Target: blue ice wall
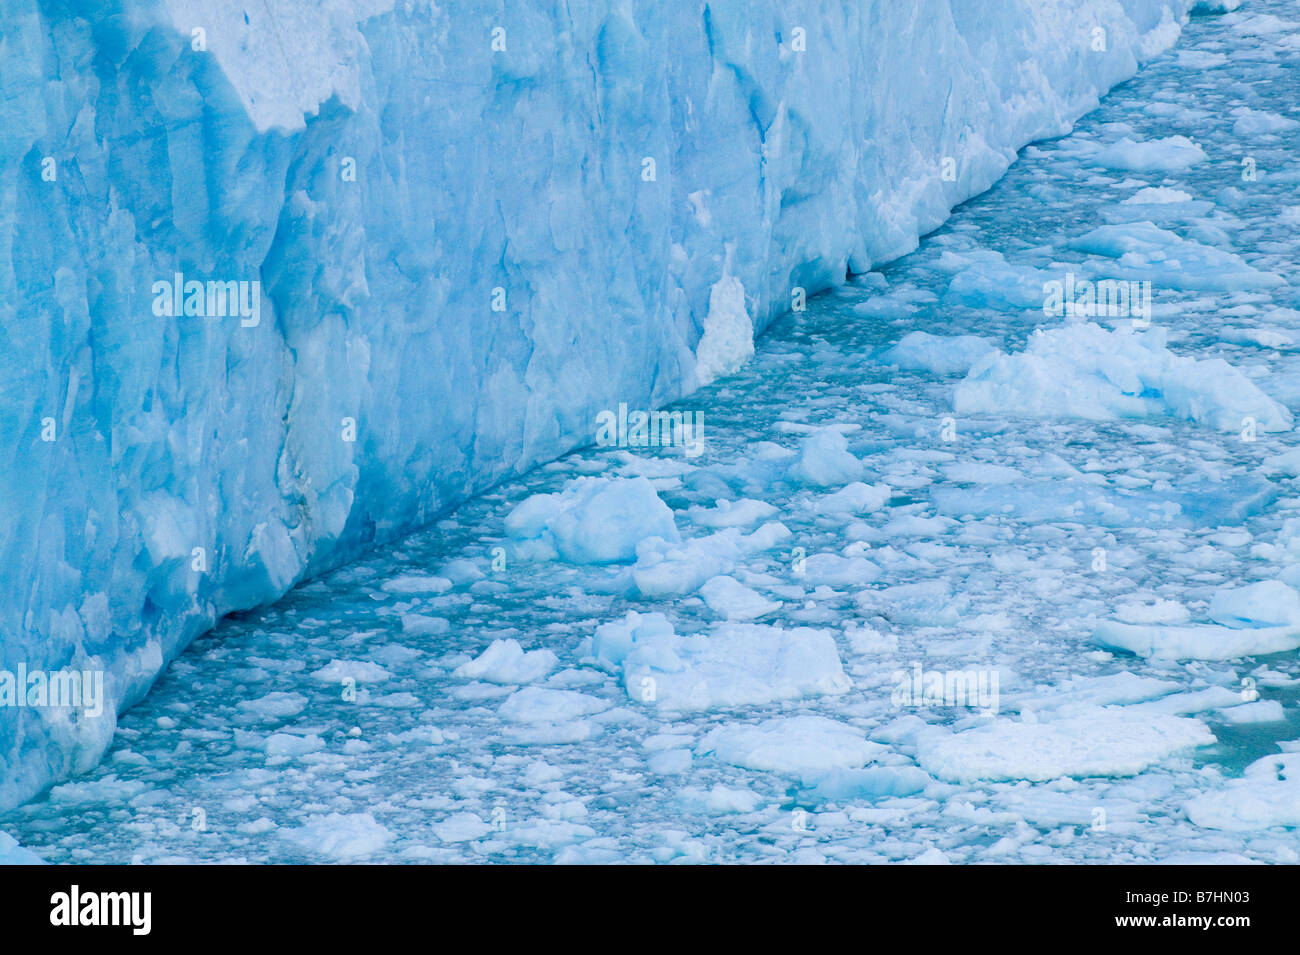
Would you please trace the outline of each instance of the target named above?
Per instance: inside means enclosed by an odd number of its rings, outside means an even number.
[[[398,536],[495,481],[591,441],[600,410],[668,403],[742,362],[757,331],[789,308],[796,286],[811,294],[910,249],[959,202],[993,184],[1026,141],[1062,132],[1104,92],[1176,40],[1189,0],[717,0],[522,0],[452,3],[316,0],[6,0],[0,24],[0,592],[0,669],[102,668],[111,705],[97,719],[69,709],[0,707],[0,805],[8,806],[97,761],[113,732],[116,711],[143,695],[165,664],[224,613],[260,604],[371,543]],[[177,276],[258,296],[247,316],[176,313],[167,285]],[[193,312],[223,311],[205,295]]]

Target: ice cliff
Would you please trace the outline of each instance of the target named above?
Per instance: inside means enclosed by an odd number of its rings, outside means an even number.
[[[0,806],[12,805],[98,760],[113,731],[116,711],[141,697],[167,662],[222,614],[272,600],[301,579],[423,523],[477,490],[591,440],[597,413],[624,404],[643,409],[681,398],[750,354],[753,335],[799,299],[910,250],[961,201],[993,184],[1025,142],[1063,132],[1109,88],[1175,41],[1191,0],[862,0],[840,4],[769,0],[458,3],[189,0],[6,0],[0,26],[0,416],[0,670],[104,669],[109,704],[98,719],[67,708],[0,706]]]

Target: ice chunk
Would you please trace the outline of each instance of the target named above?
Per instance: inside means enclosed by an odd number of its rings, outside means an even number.
[[[891,499],[892,489],[884,483],[870,485],[860,482],[852,482],[838,491],[815,498],[810,506],[819,514],[856,515],[872,513],[882,508]]]
[[[734,373],[754,355],[754,327],[745,304],[745,289],[736,276],[725,275],[710,289],[709,308],[704,321],[703,333],[696,351],[696,372],[700,385],[707,385],[720,377]]]
[[[1200,147],[1185,136],[1176,135],[1160,139],[1137,142],[1127,137],[1114,144],[1095,153],[1092,158],[1094,162],[1112,169],[1143,172],[1151,171],[1168,172],[1182,171],[1208,157]]]
[[[792,480],[814,487],[826,487],[843,485],[860,480],[864,472],[863,463],[848,451],[847,441],[842,432],[833,427],[824,427],[816,430],[806,437],[802,443],[797,458],[790,466],[788,474]]]
[[[1126,624],[1113,621],[1102,621],[1095,627],[1093,637],[1098,644],[1107,648],[1124,650],[1143,657],[1172,660],[1224,660],[1283,652],[1300,648],[1300,626],[1287,626],[1246,629],[1207,625],[1171,626]]]
[[[1105,267],[1110,278],[1150,282],[1154,285],[1189,290],[1235,290],[1269,288],[1283,284],[1285,279],[1276,274],[1255,269],[1234,253],[1182,237],[1149,221],[1101,226],[1070,242],[1069,247],[1079,251],[1115,259],[1115,263]]]
[[[749,499],[743,499],[733,502],[719,498],[714,509],[693,506],[686,512],[691,520],[703,527],[721,528],[750,526],[777,514],[777,508],[765,502]]]
[[[1004,719],[958,733],[936,728],[922,733],[917,739],[917,760],[928,773],[953,782],[971,782],[979,780],[1017,780],[1044,781],[1064,776],[1131,776],[1174,754],[1216,741],[1207,727],[1198,720],[1174,716],[1133,713],[1122,708],[1100,707],[1045,722],[1016,722]]]
[[[1261,391],[1250,379],[1220,359],[1199,360],[1174,354],[1166,348],[1167,333],[1159,327],[1138,333],[1127,327],[1109,330],[1090,321],[1034,332],[1025,351],[1008,355],[997,354],[981,360],[955,389],[954,406],[959,413],[993,413],[1032,417],[1073,417],[1098,420],[1172,414],[1225,431],[1238,431],[1248,417],[1259,431],[1288,431],[1292,424],[1291,412]]]
[[[500,684],[513,684],[530,683],[543,678],[555,669],[559,661],[555,653],[547,648],[525,652],[518,641],[508,638],[496,640],[475,659],[458,667],[452,674],[457,677]]]
[[[659,538],[650,538],[637,547],[637,561],[632,570],[633,586],[640,595],[649,598],[692,593],[712,577],[729,573],[747,556],[773,547],[790,536],[790,531],[780,522],[768,522],[749,535],[742,535],[737,528],[729,528],[714,534],[676,544]]]
[[[1226,627],[1239,628],[1253,628],[1291,626],[1300,628],[1300,592],[1276,580],[1269,580],[1238,588],[1217,590],[1211,600],[1208,613],[1210,619]]]
[[[746,768],[798,776],[827,773],[837,769],[856,769],[888,752],[887,747],[867,741],[863,733],[851,725],[819,716],[801,715],[771,719],[755,725],[729,724],[710,730],[697,747],[698,754],[715,754],[722,761]]]
[[[628,479],[587,477],[572,480],[560,493],[534,495],[515,508],[505,520],[506,533],[513,539],[534,548],[524,548],[525,553],[547,557],[552,551],[565,561],[582,564],[629,562],[635,558],[637,544],[653,536],[673,543],[680,539],[671,510],[659,498],[654,486],[647,478],[640,476]]]
[[[393,833],[381,824],[369,813],[345,814],[331,813],[327,815],[312,815],[300,828],[281,830],[282,837],[308,851],[342,860],[368,856],[381,849],[393,838]]]
[[[881,354],[880,360],[906,370],[923,371],[943,376],[967,373],[977,360],[997,350],[990,342],[977,336],[940,336],[917,330],[904,336],[898,343]],[[1042,293],[1040,285],[1034,297],[1034,302],[1041,304]]]
[[[1259,700],[1225,708],[1217,711],[1218,718],[1235,725],[1245,725],[1261,723],[1282,722],[1286,719],[1284,708],[1281,703],[1275,700]]]
[[[847,691],[851,683],[843,671],[835,641],[829,632],[810,628],[785,629],[759,624],[718,623],[704,633],[678,636],[661,614],[639,615],[632,612],[621,622],[600,627],[593,641],[593,653],[598,659],[621,667],[628,697],[671,711],[689,711],[757,704]]]
[[[506,698],[498,709],[498,715],[509,722],[533,724],[537,723],[554,724],[565,723],[606,710],[610,705],[606,700],[576,691],[531,686],[519,689]]]
[[[1300,828],[1300,751],[1264,757],[1251,764],[1240,779],[1231,780],[1220,790],[1205,793],[1185,803],[1185,811],[1193,823],[1204,828],[1232,831],[1245,831],[1275,827]]]
[[[713,611],[730,621],[745,621],[757,619],[774,612],[782,606],[781,602],[768,600],[752,589],[745,586],[729,576],[717,576],[707,581],[700,590],[700,596]]]
[[[1238,137],[1245,138],[1284,132],[1300,127],[1300,122],[1271,112],[1251,109],[1242,105],[1231,110],[1230,115],[1234,117],[1233,134]]]

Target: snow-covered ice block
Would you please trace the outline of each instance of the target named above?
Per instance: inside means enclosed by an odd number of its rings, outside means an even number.
[[[653,485],[647,478],[638,476],[629,479],[588,477],[575,479],[559,493],[534,495],[516,507],[506,518],[506,531],[524,555],[545,557],[555,555],[568,562],[583,564],[630,562],[635,558],[637,544],[653,536],[673,543],[680,539],[672,512],[659,497]]]
[[[525,652],[518,641],[508,638],[496,640],[476,658],[456,668],[452,675],[462,678],[501,684],[518,684],[535,682],[550,674],[558,664],[558,658],[554,652],[548,649],[541,649]]]
[[[1100,707],[1044,722],[1019,722],[1003,719],[958,733],[939,728],[922,733],[917,739],[917,759],[923,769],[937,777],[954,782],[971,782],[981,780],[1017,780],[1044,781],[1060,777],[1133,776],[1172,755],[1216,741],[1209,729],[1198,720],[1174,716],[1134,713],[1118,707]]]
[[[1167,332],[1158,326],[1139,333],[1127,327],[1110,330],[1089,321],[1034,332],[1024,352],[991,355],[979,361],[954,392],[954,409],[962,414],[985,413],[1032,417],[1103,420],[1173,414],[1223,431],[1239,431],[1248,417],[1260,432],[1288,431],[1293,424],[1289,410],[1263,393],[1247,376],[1220,359],[1199,360],[1171,352],[1166,346]]]
[[[1248,766],[1241,778],[1228,781],[1222,789],[1207,792],[1188,801],[1184,808],[1192,822],[1204,828],[1232,831],[1244,831],[1277,827],[1300,828],[1300,751],[1263,757]]]
[[[711,753],[724,762],[750,769],[776,772],[799,777],[845,769],[859,768],[885,754],[888,747],[868,741],[864,733],[851,725],[819,716],[802,715],[770,719],[758,724],[729,724],[712,729],[697,746],[697,753],[703,755]]]

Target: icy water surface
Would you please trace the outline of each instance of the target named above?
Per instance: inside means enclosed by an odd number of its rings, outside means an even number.
[[[1097,641],[1097,622],[1203,627],[1216,592],[1289,575],[1300,558],[1298,467],[1274,460],[1294,445],[1290,425],[1241,436],[1243,380],[1294,412],[1300,409],[1300,269],[1300,107],[1300,13],[1292,3],[1253,3],[1230,17],[1193,20],[1178,48],[1114,93],[1067,138],[1029,148],[997,187],[963,207],[913,255],[810,303],[772,328],[749,366],[680,406],[704,414],[706,452],[593,450],[577,453],[466,504],[434,528],[296,590],[272,607],[225,621],[173,664],[146,700],[127,713],[101,767],[0,819],[0,827],[51,862],[553,861],[1300,861],[1300,788],[1272,770],[1259,777],[1271,802],[1260,810],[1234,781],[1254,760],[1300,747],[1297,651],[1204,660],[1135,655]],[[685,538],[761,533],[721,558],[721,537],[679,560],[687,576],[727,576],[758,596],[756,626],[823,630],[833,640],[847,679],[807,676],[785,658],[758,662],[768,702],[729,705],[716,677],[677,712],[628,690],[617,667],[593,665],[589,638],[630,611],[662,611],[678,634],[705,633],[749,599],[681,580],[652,598],[626,562],[600,566],[530,558],[504,530],[512,507],[581,476],[628,477],[650,477]],[[1015,366],[958,413],[953,400],[977,344],[930,343],[915,362],[885,352],[907,334],[977,335],[1008,354],[1024,351],[1034,329],[1066,325],[1042,312],[1043,280],[1073,271],[1151,280],[1154,329],[1102,345],[1137,354],[1142,336],[1165,334],[1172,355],[1224,361],[1245,375],[1212,394],[1179,395],[1223,371],[1204,364],[1147,390],[1143,417],[1103,415],[1105,388],[1067,414],[1045,398],[1060,367],[1048,363],[1032,393],[1033,370]],[[895,691],[919,664],[924,672],[973,671],[997,682],[996,714],[940,700],[911,707]],[[835,496],[853,476],[815,480],[808,468],[846,460],[799,450],[833,425],[865,466],[856,500]],[[539,654],[502,684],[452,672],[505,638]],[[1120,231],[1121,249],[1077,240],[1099,228],[1147,222],[1192,244],[1151,249],[1130,242],[1160,233]],[[775,727],[775,757],[734,730]],[[717,500],[770,504],[721,515]]]

